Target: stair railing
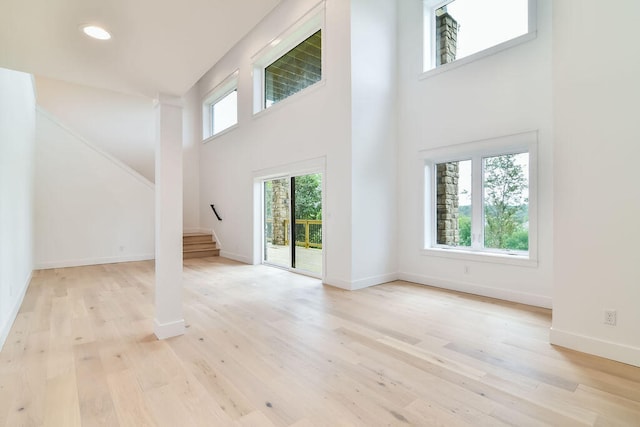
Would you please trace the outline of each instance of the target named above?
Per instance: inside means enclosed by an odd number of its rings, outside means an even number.
[[[212,235],[217,244],[217,248],[222,248],[222,244],[216,233],[214,228],[212,227],[211,229]],[[211,207],[214,214],[218,220],[218,221],[222,221],[222,219],[218,213],[217,212],[213,204],[210,204],[210,208]]]

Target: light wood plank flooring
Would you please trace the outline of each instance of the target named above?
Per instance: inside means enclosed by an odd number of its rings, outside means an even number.
[[[399,282],[353,292],[322,286],[318,280],[263,266],[246,266],[220,258],[184,260],[184,315],[188,326],[186,335],[158,342],[152,334],[153,304],[153,263],[144,262],[37,271],[0,358],[0,425],[12,426],[380,426],[393,425],[437,426],[640,425],[640,369],[548,345],[550,311]]]

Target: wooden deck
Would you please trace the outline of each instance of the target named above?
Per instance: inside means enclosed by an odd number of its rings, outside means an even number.
[[[296,268],[313,274],[321,277],[322,271],[322,249],[312,248],[307,248],[296,246]],[[282,246],[269,244],[267,247],[267,262],[271,264],[288,267],[291,261],[290,246]]]
[[[297,426],[463,426],[516,426],[640,425],[640,369],[548,345],[550,311],[401,282],[350,292],[321,285],[319,280],[264,266],[247,266],[217,257],[184,261],[184,314],[187,324],[186,335],[158,342],[153,335],[153,262],[143,262],[36,271],[14,326],[0,356],[0,426]]]

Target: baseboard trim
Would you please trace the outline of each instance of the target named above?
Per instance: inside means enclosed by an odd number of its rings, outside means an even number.
[[[229,259],[240,262],[246,264],[253,265],[253,262],[251,258],[243,255],[233,253],[226,251],[221,251],[220,254],[221,257]]]
[[[325,277],[324,281],[323,279],[323,284],[331,286],[345,290],[351,290],[351,285],[349,281],[341,279],[329,277]]]
[[[388,273],[385,274],[352,281],[348,281],[340,279],[327,277],[323,282],[324,284],[347,290],[357,290],[398,280],[398,273]]]
[[[640,348],[612,342],[557,329],[552,327],[550,330],[550,340],[551,344],[582,352],[602,357],[635,366],[640,367]]]
[[[6,322],[2,327],[0,334],[0,351],[1,351],[9,335],[21,307],[29,285],[31,281],[33,274],[32,270],[28,275],[16,300],[15,303],[10,312]]]
[[[398,273],[388,273],[386,274],[355,280],[351,282],[351,290],[356,290],[378,285],[385,283],[391,282],[397,280],[399,276]]]
[[[154,319],[154,333],[159,340],[163,340],[165,339],[182,335],[185,333],[185,323],[184,319],[166,323],[161,323],[156,319]]]
[[[398,276],[399,280],[456,291],[514,302],[539,307],[552,309],[552,301],[551,297],[515,291],[511,290],[494,288],[466,282],[460,282],[439,278],[407,273],[400,273]]]
[[[36,264],[35,268],[38,270],[57,268],[76,267],[81,266],[107,264],[151,260],[155,259],[155,254],[146,254],[130,256],[114,257],[108,257],[92,258],[76,260],[67,260],[61,261],[41,262]]]

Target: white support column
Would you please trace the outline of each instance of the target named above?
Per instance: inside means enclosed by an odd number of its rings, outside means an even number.
[[[158,339],[163,339],[184,334],[184,321],[182,311],[182,271],[183,267],[182,244],[183,225],[182,220],[183,209],[182,186],[182,108],[180,98],[160,94],[155,104],[156,136],[155,167],[155,309],[154,332]]]

